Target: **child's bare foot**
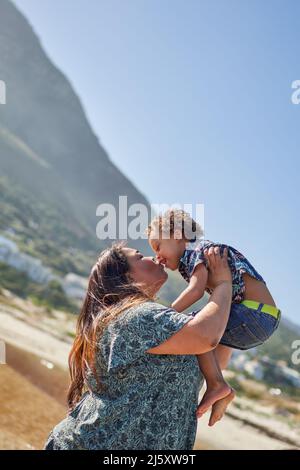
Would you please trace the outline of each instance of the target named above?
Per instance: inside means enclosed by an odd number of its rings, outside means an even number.
[[[196,415],[199,418],[212,406],[217,402],[218,402],[226,397],[230,394],[232,390],[230,386],[224,381],[213,384],[213,386],[207,386],[207,389],[197,409]]]
[[[209,421],[209,426],[213,426],[217,421],[221,420],[227,408],[230,403],[235,397],[235,393],[234,389],[231,389],[231,392],[226,397],[221,399],[214,403],[213,407],[212,405],[212,410]]]

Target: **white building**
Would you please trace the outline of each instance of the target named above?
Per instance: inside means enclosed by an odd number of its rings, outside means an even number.
[[[9,255],[9,254],[14,252],[18,252],[18,248],[16,244],[12,241],[0,235],[0,259],[4,261],[4,258]]]
[[[62,284],[63,288],[65,292],[69,297],[74,298],[79,300],[83,300],[86,294],[88,285],[88,282],[86,278],[80,276],[73,273],[68,273],[64,278]]]
[[[50,269],[42,265],[42,262],[38,259],[26,254],[20,252],[16,243],[0,235],[0,261],[4,262],[8,265],[18,270],[26,273],[33,281],[41,284],[46,283],[55,278]]]
[[[284,366],[280,368],[283,375],[294,387],[300,388],[300,373],[295,370],[290,368],[286,366]]]
[[[239,371],[243,371],[245,369],[245,365],[249,359],[247,355],[248,354],[243,353],[239,351],[234,351],[231,359],[230,364],[233,368]]]
[[[253,360],[245,363],[244,368],[244,369],[250,376],[255,378],[257,380],[262,380],[264,376],[264,370],[262,366],[258,361]]]
[[[24,272],[35,282],[42,284],[46,284],[52,280],[57,280],[62,286],[66,295],[74,299],[82,300],[86,294],[88,283],[87,279],[73,273],[67,274],[63,279],[53,274],[50,268],[43,266],[41,260],[20,252],[16,243],[0,235],[0,260],[10,266],[20,271]]]

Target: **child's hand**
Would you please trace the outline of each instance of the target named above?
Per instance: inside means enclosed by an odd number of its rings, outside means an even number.
[[[219,284],[223,282],[227,282],[232,283],[232,277],[230,269],[228,263],[227,259],[228,255],[228,250],[229,249],[225,248],[222,257],[220,253],[219,247],[210,247],[208,251],[207,248],[204,252],[208,267],[208,284],[212,289],[216,288]]]

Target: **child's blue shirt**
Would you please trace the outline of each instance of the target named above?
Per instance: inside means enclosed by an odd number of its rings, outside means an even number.
[[[204,263],[207,268],[207,263],[204,254],[204,250],[209,248],[212,246],[219,246],[221,254],[226,246],[228,249],[228,261],[232,274],[232,303],[241,303],[244,299],[245,285],[242,274],[247,273],[254,278],[263,282],[266,283],[262,277],[247,259],[246,257],[233,247],[223,244],[215,243],[208,240],[200,240],[188,244],[180,260],[178,269],[183,278],[188,282],[189,282],[195,268],[199,264]],[[210,295],[212,292],[208,287],[206,290]]]

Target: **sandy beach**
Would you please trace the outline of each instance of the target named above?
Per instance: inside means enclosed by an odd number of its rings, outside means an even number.
[[[269,437],[256,429],[226,415],[221,421],[211,428],[208,425],[208,417],[203,417],[201,421],[199,420],[195,445],[195,449],[208,450],[279,450],[295,448],[279,440]]]

